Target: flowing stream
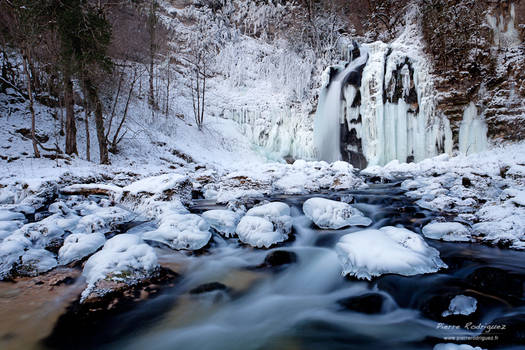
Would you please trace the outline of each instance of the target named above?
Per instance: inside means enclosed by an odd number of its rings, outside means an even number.
[[[446,295],[468,294],[476,297],[479,306],[474,318],[474,323],[489,324],[496,319],[504,319],[503,323],[516,322],[522,328],[525,309],[523,289],[525,272],[524,253],[474,244],[427,242],[439,250],[442,258],[451,268],[439,273],[409,277],[386,275],[368,282],[343,278],[334,247],[340,237],[359,228],[350,228],[333,231],[315,229],[302,212],[302,203],[311,196],[279,196],[270,199],[287,202],[292,207],[295,239],[279,247],[269,250],[258,250],[239,245],[236,239],[223,239],[216,235],[210,248],[201,255],[184,254],[165,249],[158,249],[160,261],[183,276],[175,286],[131,311],[116,316],[97,329],[87,329],[78,340],[78,348],[117,349],[243,349],[431,349],[445,337],[479,336],[481,330],[444,329],[431,319],[432,313],[444,311],[449,304],[439,299]],[[374,221],[372,227],[378,228],[387,225],[401,225],[417,232],[432,218],[432,213],[418,208],[406,198],[397,184],[372,184],[368,190],[318,194],[327,198],[348,200],[352,197],[355,205]],[[268,253],[276,250],[296,253],[297,262],[276,268],[260,267]],[[362,301],[357,310],[348,310],[344,301],[372,293],[382,299],[376,311],[368,312],[370,301]],[[190,293],[196,286],[217,281],[226,287],[203,293]],[[191,210],[198,213],[216,206],[202,199]],[[517,340],[504,334],[498,334],[508,340],[505,349],[517,345]],[[2,315],[6,320],[20,315]],[[488,342],[485,347],[494,348],[496,344]],[[139,225],[132,230],[145,229]]]

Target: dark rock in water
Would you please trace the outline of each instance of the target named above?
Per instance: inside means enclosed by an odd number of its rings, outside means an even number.
[[[467,295],[476,298],[477,296],[464,293],[460,290],[453,291],[451,290],[433,296],[423,301],[420,308],[423,315],[433,320],[452,325],[457,325],[462,326],[469,322],[478,322],[481,320],[479,308],[478,308],[472,313],[468,315],[458,314],[452,314],[444,317],[442,313],[449,309],[451,300],[458,295]]]
[[[45,247],[45,249],[57,255],[60,248],[63,246],[64,242],[64,238],[58,237],[57,238],[53,238]]]
[[[514,297],[522,300],[525,296],[524,286],[525,284],[525,276],[515,273],[510,272],[494,267],[483,267],[476,270],[465,278],[466,283],[479,290],[484,292],[503,297],[506,301],[508,296]]]
[[[227,291],[228,287],[225,285],[219,282],[211,282],[213,283],[208,283],[200,285],[189,292],[191,294],[199,294],[206,293],[214,291]]]
[[[290,264],[297,262],[297,257],[296,253],[289,251],[280,250],[276,250],[271,252],[266,256],[264,261],[264,265],[268,267],[275,267]]]
[[[93,349],[110,341],[131,333],[148,321],[162,316],[171,306],[175,302],[174,298],[157,298],[163,290],[173,286],[179,275],[171,270],[161,267],[158,272],[149,279],[140,281],[133,285],[122,283],[103,295],[92,294],[81,303],[80,298],[73,302],[58,319],[51,334],[41,341],[45,346],[60,349]],[[139,311],[138,306],[148,303],[148,307],[142,307]]]
[[[471,180],[469,178],[465,177],[463,177],[462,180],[462,184],[463,186],[468,188],[472,186]]]
[[[497,344],[498,346],[505,345],[512,345],[525,344],[525,314],[520,314],[496,319],[486,325],[482,323],[481,326],[484,327],[481,337],[492,337],[497,336],[497,340],[494,340],[493,344]],[[482,345],[487,346],[487,342],[480,342],[475,345]],[[476,323],[472,327],[478,326]]]
[[[367,293],[362,295],[345,298],[338,301],[338,304],[348,310],[354,311],[367,314],[377,314],[381,313],[383,305],[385,298],[383,295],[376,293]]]

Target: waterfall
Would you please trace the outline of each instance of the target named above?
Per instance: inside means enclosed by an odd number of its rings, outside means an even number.
[[[340,131],[341,119],[344,118],[342,107],[342,103],[343,84],[351,73],[356,71],[367,62],[368,54],[365,50],[361,50],[360,56],[350,63],[331,80],[329,80],[321,92],[318,106],[314,121],[314,144],[318,153],[319,159],[331,162],[336,161],[341,159],[340,144]]]
[[[362,168],[368,165],[383,165],[395,159],[405,162],[419,161],[445,152],[452,153],[452,134],[448,119],[435,110],[435,91],[429,65],[423,54],[400,43],[387,44],[382,42],[361,45],[359,49],[363,53],[343,70],[337,66],[327,69],[328,80],[321,92],[314,124],[314,143],[319,159],[331,162],[342,159]],[[339,72],[334,77],[334,70]]]
[[[466,155],[479,152],[486,150],[488,146],[487,135],[487,126],[485,122],[478,114],[476,106],[471,102],[469,106],[465,109],[460,126],[459,135],[459,151]]]

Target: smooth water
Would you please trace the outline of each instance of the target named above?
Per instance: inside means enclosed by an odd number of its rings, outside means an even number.
[[[359,228],[351,228],[333,231],[315,229],[301,211],[302,203],[311,196],[288,197],[283,196],[271,198],[287,202],[293,209],[295,240],[272,250],[285,250],[297,253],[297,262],[277,271],[253,268],[262,263],[269,251],[240,246],[235,239],[227,240],[217,237],[208,253],[198,256],[191,256],[165,251],[160,259],[178,269],[184,277],[178,287],[159,298],[141,306],[143,310],[152,307],[162,309],[162,313],[144,325],[135,325],[133,334],[124,336],[124,340],[109,344],[108,349],[273,349],[432,349],[437,337],[477,335],[481,331],[445,330],[437,326],[437,322],[425,318],[420,311],[422,305],[432,297],[444,293],[460,293],[468,289],[480,294],[479,303],[489,305],[483,311],[482,319],[484,323],[511,313],[525,313],[523,292],[518,298],[506,295],[519,294],[520,290],[499,293],[486,286],[477,290],[463,280],[478,269],[490,267],[517,274],[519,279],[525,275],[524,253],[472,244],[441,243],[427,240],[429,244],[437,248],[450,269],[441,273],[410,277],[387,275],[369,282],[351,280],[343,278],[334,247],[340,237]],[[396,185],[372,185],[369,190],[326,194],[322,196],[336,199],[354,197],[355,205],[375,221],[372,227],[400,224],[419,233],[422,225],[431,219],[432,213],[421,210],[408,201]],[[366,293],[372,290],[383,295],[385,300],[380,314],[368,314],[345,310],[337,301]],[[201,284],[217,281],[231,288],[230,292],[216,291],[199,295],[189,295],[188,291]],[[204,201],[193,208],[196,213],[211,207]],[[496,344],[487,344],[490,349]]]

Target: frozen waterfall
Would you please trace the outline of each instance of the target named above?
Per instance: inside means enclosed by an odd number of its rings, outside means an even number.
[[[488,146],[487,135],[487,126],[484,120],[478,114],[476,106],[471,102],[464,112],[459,131],[459,151],[466,155],[479,152],[486,150]]]
[[[343,84],[351,73],[355,72],[366,63],[368,57],[368,53],[362,49],[359,57],[348,64],[346,68],[336,74],[335,78],[330,80],[329,76],[326,84],[321,93],[317,110],[314,121],[314,143],[320,159],[330,162],[336,161],[341,159],[340,144],[340,126],[342,121],[344,122],[344,113],[342,104]]]
[[[452,134],[448,119],[435,111],[435,92],[427,61],[421,53],[395,43],[389,45],[382,42],[368,43],[359,47],[362,54],[343,70],[337,66],[328,68],[325,74],[328,78],[322,89],[314,124],[314,142],[319,158],[326,161],[345,160],[359,167],[370,165],[383,165],[396,158],[403,162],[418,161],[445,152],[452,153]],[[339,71],[336,75],[329,73]]]

